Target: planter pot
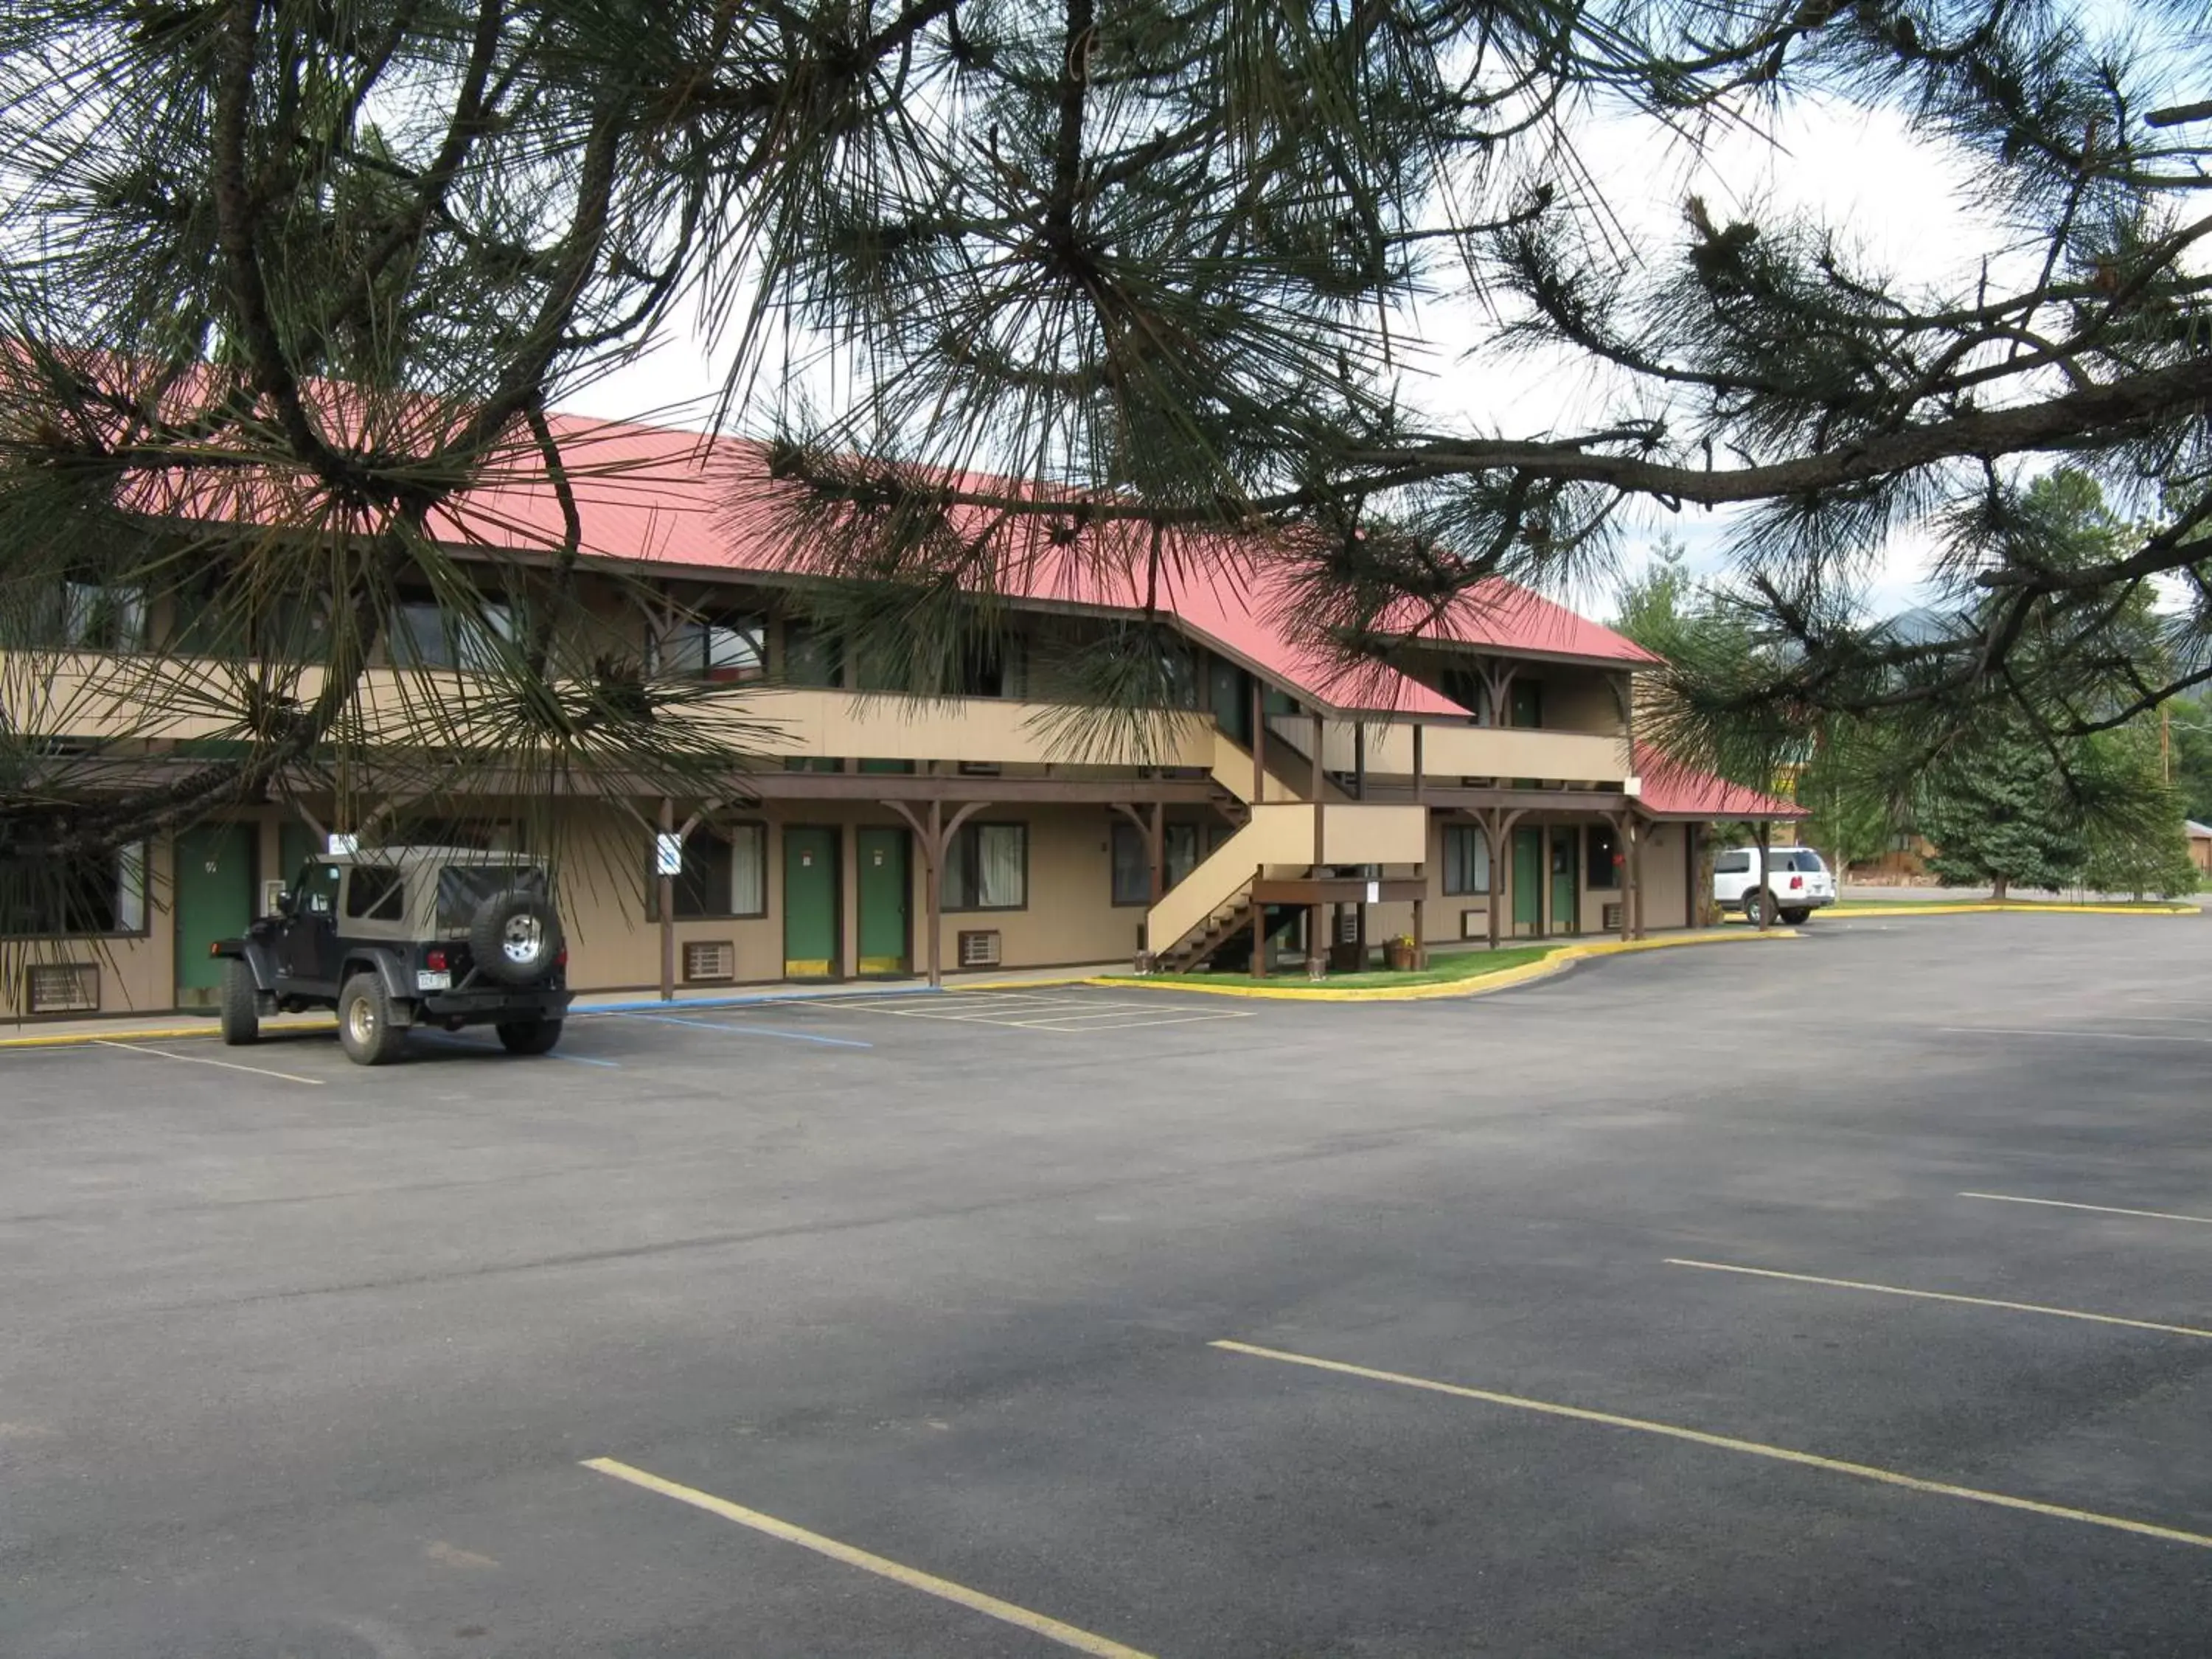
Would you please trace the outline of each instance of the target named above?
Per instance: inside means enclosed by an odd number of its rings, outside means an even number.
[[[1419,951],[1414,945],[1392,943],[1385,946],[1386,965],[1393,971],[1411,971],[1419,966]]]

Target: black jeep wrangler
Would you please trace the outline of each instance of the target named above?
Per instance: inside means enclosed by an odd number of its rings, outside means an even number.
[[[283,896],[276,914],[253,922],[245,937],[216,941],[210,955],[228,958],[221,1004],[221,1035],[232,1046],[255,1042],[261,1016],[321,1007],[335,1008],[343,1049],[357,1064],[381,1065],[399,1056],[408,1027],[492,1024],[510,1053],[542,1055],[556,1046],[570,1000],[565,980],[567,953],[543,866],[516,855],[467,848],[417,846],[367,850],[312,860]]]

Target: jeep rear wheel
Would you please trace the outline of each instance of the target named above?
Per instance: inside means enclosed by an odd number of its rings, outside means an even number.
[[[527,1020],[497,1023],[495,1029],[500,1041],[509,1053],[520,1055],[540,1055],[550,1052],[557,1043],[562,1030],[562,1020],[535,1018]]]
[[[371,1066],[388,1063],[398,1057],[404,1044],[404,1029],[395,1018],[395,1009],[379,975],[362,972],[346,981],[338,1001],[339,1040],[347,1056],[356,1063]]]
[[[258,988],[249,965],[234,957],[226,962],[220,1002],[220,1026],[222,1040],[228,1046],[246,1046],[257,1042],[258,1031]]]

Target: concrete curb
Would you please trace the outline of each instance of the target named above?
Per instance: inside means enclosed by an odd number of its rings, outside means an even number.
[[[1093,978],[1082,982],[1096,986],[1291,1001],[1389,1002],[1474,998],[1568,972],[1577,962],[1658,950],[1799,938],[1797,930],[1785,927],[1734,934],[1702,933],[1690,937],[1597,943],[1565,946],[1543,959],[1467,981],[1399,988],[1385,987],[1362,988],[1300,989],[1248,986],[1211,986],[1134,976]]]
[[[734,994],[720,997],[690,997],[663,1003],[658,997],[574,1006],[567,1017],[574,1019],[594,1016],[735,1008],[833,998],[866,998],[942,994],[927,985],[893,984]],[[0,1049],[49,1048],[130,1042],[210,1039],[220,1036],[219,1028],[212,1013],[204,1023],[188,1026],[148,1027],[122,1024],[108,1029],[0,1038]],[[326,1034],[336,1030],[335,1020],[313,1020],[297,1024],[262,1025],[269,1036]],[[1057,984],[1082,983],[1080,980],[1060,980]],[[972,988],[1013,988],[1010,986]]]
[[[1824,914],[1839,917],[1876,915],[1927,915],[2002,913],[2012,914],[2060,914],[2145,916],[2181,916],[2205,915],[2203,908],[2193,904],[2118,904],[1976,901],[1917,902],[1910,902],[1861,901],[1827,908]]]

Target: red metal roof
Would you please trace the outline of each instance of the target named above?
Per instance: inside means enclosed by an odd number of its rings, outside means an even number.
[[[753,442],[639,425],[556,417],[552,426],[574,474],[586,554],[604,558],[765,575],[799,574],[805,563],[773,530],[762,497],[768,493],[763,449]],[[1378,663],[1346,661],[1296,632],[1286,580],[1249,550],[1217,534],[1162,571],[1157,605],[1189,630],[1267,678],[1334,711],[1457,716],[1468,712],[1434,690]],[[1495,579],[1480,585],[1413,635],[1426,640],[1623,665],[1658,660],[1625,638],[1522,587]],[[1126,534],[1127,556],[1100,556],[1103,530],[1086,532],[1085,551],[1056,555],[1035,524],[1000,532],[997,588],[1014,599],[1132,611],[1143,609],[1141,545]],[[563,532],[560,503],[550,483],[535,477],[507,481],[472,492],[441,514],[456,539],[522,549],[557,545]]]
[[[1802,819],[1810,816],[1804,809],[1776,797],[1735,784],[1669,757],[1646,743],[1633,744],[1633,763],[1642,784],[1637,806],[1648,816],[1721,820],[1734,818]]]

